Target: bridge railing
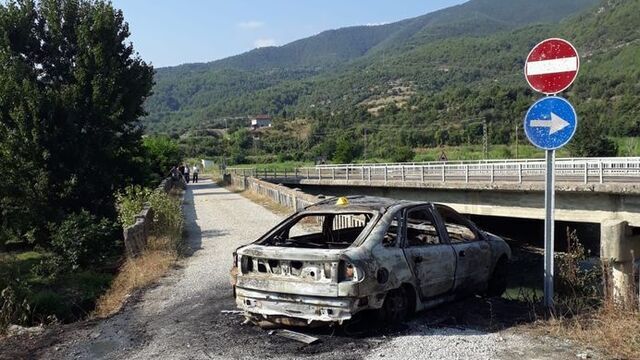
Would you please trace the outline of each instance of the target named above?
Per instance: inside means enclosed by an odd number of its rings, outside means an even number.
[[[435,165],[450,165],[481,164],[520,163],[544,163],[544,159],[538,158],[528,158],[526,159],[492,159],[470,160],[437,161],[419,162],[380,163],[360,163],[356,164],[352,163],[348,164],[319,164],[315,167],[329,168],[334,167],[345,167],[390,166]],[[616,162],[624,159],[625,161],[636,162],[640,162],[640,157],[604,157],[602,158],[557,158],[555,162],[590,162],[607,161]]]
[[[496,182],[507,183],[540,182],[545,181],[545,160],[538,160],[490,162],[486,163],[436,163],[420,164],[408,163],[391,165],[385,164],[358,164],[306,167],[291,169],[251,169],[231,168],[227,170],[237,175],[252,176],[263,179],[304,180],[338,180],[371,182],[384,181],[420,182],[429,183],[437,182],[474,183],[492,183]],[[640,181],[640,158],[610,158],[598,159],[588,158],[586,159],[558,159],[555,164],[556,172],[556,181],[561,182],[590,184],[591,183],[611,183]]]

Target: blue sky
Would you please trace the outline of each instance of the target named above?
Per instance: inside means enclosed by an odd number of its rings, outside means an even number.
[[[131,40],[142,57],[157,67],[170,66],[185,63],[210,61],[238,54],[261,46],[282,45],[295,40],[313,35],[325,30],[354,25],[386,23],[417,16],[436,10],[465,2],[464,0],[265,0],[112,0],[114,6],[123,10],[132,32]]]

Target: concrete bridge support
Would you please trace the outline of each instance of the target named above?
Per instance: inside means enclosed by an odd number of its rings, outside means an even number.
[[[601,259],[611,264],[611,284],[614,300],[624,306],[631,306],[631,301],[635,298],[634,289],[634,260],[640,257],[640,236],[633,235],[627,221],[612,219],[601,222]]]

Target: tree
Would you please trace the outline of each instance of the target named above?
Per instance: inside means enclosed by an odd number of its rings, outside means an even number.
[[[603,131],[603,127],[592,120],[586,120],[579,124],[576,134],[568,145],[571,155],[577,157],[604,157],[617,156],[618,148],[616,143],[605,136],[605,132]]]
[[[147,173],[152,174],[151,179],[152,182],[156,182],[167,175],[172,166],[176,166],[182,161],[183,153],[177,141],[164,136],[151,136],[143,138],[143,141],[145,160],[148,169]]]
[[[46,240],[46,223],[60,221],[68,214],[84,209],[99,215],[115,215],[113,192],[128,183],[140,181],[142,154],[141,138],[142,128],[138,119],[144,114],[143,103],[150,94],[153,83],[153,68],[140,59],[126,40],[130,34],[122,13],[103,0],[92,1],[86,0],[12,0],[0,5],[0,160],[4,180],[0,184],[1,229],[0,243],[12,236],[23,239],[26,234],[32,240]]]
[[[351,163],[355,157],[356,147],[353,142],[353,141],[345,137],[338,139],[336,146],[336,150],[333,156],[333,162],[342,164]]]

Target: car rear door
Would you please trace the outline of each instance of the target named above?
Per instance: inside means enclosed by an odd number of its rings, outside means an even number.
[[[491,250],[489,244],[471,222],[451,208],[441,205],[435,205],[435,208],[445,229],[446,235],[455,253],[457,264],[455,275],[454,291],[464,293],[470,293],[483,290],[486,286],[489,276],[491,260]]]
[[[418,284],[420,294],[423,299],[434,297],[451,291],[454,285],[456,262],[456,256],[452,247],[446,242],[446,238],[441,235],[435,222],[432,209],[428,206],[421,206],[407,210],[404,223],[404,253]]]

